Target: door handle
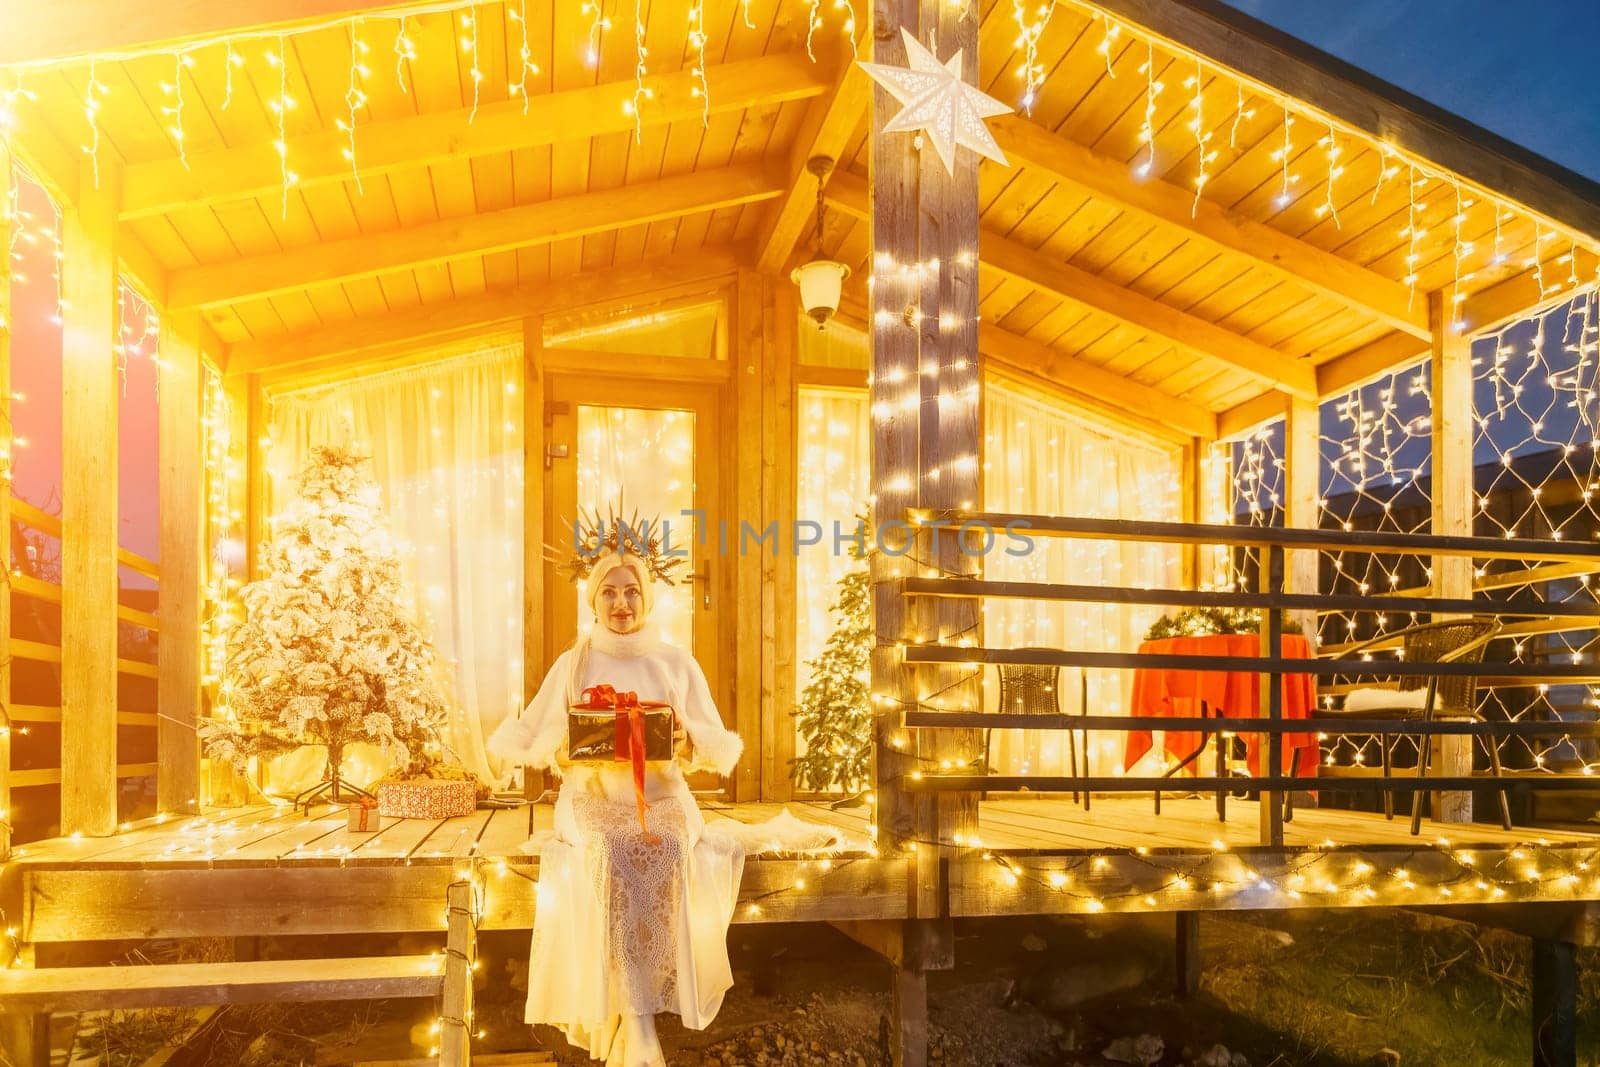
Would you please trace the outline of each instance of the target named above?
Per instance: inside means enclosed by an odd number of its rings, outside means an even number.
[[[705,567],[700,570],[690,573],[687,577],[693,582],[705,582],[704,589],[702,595],[702,608],[707,609],[711,608],[710,587],[710,574],[709,567]]]

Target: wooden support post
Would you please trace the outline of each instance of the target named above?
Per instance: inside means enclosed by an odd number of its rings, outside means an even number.
[[[793,795],[790,762],[794,755],[795,678],[797,545],[788,551],[763,557],[762,592],[762,678],[761,721],[761,800],[786,803]],[[786,534],[796,529],[796,431],[794,374],[799,316],[795,286],[780,282],[767,285],[763,311],[762,349],[766,365],[762,378],[762,509],[764,521],[776,520]]]
[[[1535,1067],[1577,1067],[1577,976],[1576,946],[1570,942],[1535,937],[1531,939],[1531,1000],[1533,1051],[1532,1062]]]
[[[204,444],[202,400],[203,385],[199,314],[191,311],[162,315],[160,345],[162,364],[159,415],[159,478],[160,548],[158,676],[157,807],[161,812],[192,813],[199,811],[199,752],[196,731],[201,705],[201,610],[204,597],[204,551],[205,503],[202,470]]]
[[[1200,987],[1201,963],[1199,944],[1199,932],[1200,912],[1175,912],[1176,942],[1176,991],[1180,996],[1189,997],[1197,993]]]
[[[1260,844],[1272,846],[1283,846],[1284,794],[1277,792],[1262,792],[1259,799]],[[1283,718],[1283,675],[1277,672],[1264,672],[1259,675],[1259,717],[1276,722]],[[1284,550],[1276,545],[1261,549],[1260,578],[1263,592],[1271,596],[1281,596],[1285,581]],[[1264,615],[1260,629],[1259,653],[1263,658],[1280,659],[1282,654],[1282,617],[1280,612],[1272,611]],[[1280,774],[1282,769],[1283,735],[1274,732],[1260,745],[1266,756],[1260,761],[1265,773]]]
[[[544,317],[537,315],[523,319],[523,421],[523,654],[522,706],[532,701],[546,670],[544,590],[545,498],[547,428],[545,420]],[[544,792],[544,773],[525,768],[524,793],[532,800]]]
[[[914,843],[911,915],[928,918],[940,916],[947,904],[942,875],[949,855],[977,833],[977,794],[948,792],[913,797],[899,790],[901,776],[945,760],[965,765],[981,754],[980,734],[973,730],[934,730],[904,738],[898,715],[918,704],[919,692],[938,692],[943,708],[979,708],[981,672],[955,665],[907,669],[897,642],[934,643],[978,638],[980,618],[975,600],[919,598],[908,605],[894,583],[918,571],[978,577],[981,557],[966,550],[975,537],[923,528],[902,537],[909,509],[945,512],[980,509],[979,353],[977,343],[978,159],[959,149],[952,174],[930,149],[919,152],[911,135],[884,131],[901,106],[882,87],[875,89],[870,142],[873,191],[872,379],[874,524],[890,551],[877,553],[872,570],[876,641],[873,658],[873,692],[882,702],[876,737],[880,847],[895,849]],[[877,63],[905,64],[902,26],[925,44],[936,41],[941,59],[963,49],[965,77],[976,77],[977,8],[922,0],[875,0],[873,48]]]
[[[11,309],[11,273],[9,269],[0,272],[0,573],[5,583],[0,585],[0,709],[10,708],[10,655],[11,621],[9,579],[12,570],[10,505],[13,477],[10,367]],[[0,710],[0,864],[9,857],[11,836],[10,809],[10,718]],[[0,139],[0,248],[11,248],[11,228],[15,224],[15,206],[12,202],[12,164],[6,139]]]
[[[1472,534],[1473,500],[1473,433],[1474,417],[1470,339],[1452,328],[1453,315],[1444,292],[1429,293],[1429,319],[1432,336],[1431,358],[1432,420],[1432,533],[1437,536],[1464,536]],[[1473,594],[1473,559],[1463,556],[1442,556],[1432,559],[1432,596],[1470,599]],[[1440,776],[1463,777],[1472,774],[1473,740],[1469,735],[1441,736],[1434,741],[1437,756],[1434,762]],[[1441,792],[1436,817],[1443,822],[1469,822],[1473,820],[1471,792]]]
[[[117,368],[118,300],[114,230],[118,203],[115,169],[101,162],[98,187],[87,169],[80,175],[78,203],[63,212],[61,291],[64,314],[63,334],[62,641],[62,744],[61,833],[108,836],[117,826],[118,576],[118,372]]]
[[[1320,408],[1318,402],[1291,396],[1286,421],[1285,526],[1298,529],[1317,529],[1319,524]],[[1319,552],[1312,550],[1300,550],[1289,553],[1285,584],[1287,592],[1299,594],[1316,594],[1319,590]],[[1294,612],[1290,617],[1301,625],[1314,650],[1317,631],[1317,616],[1314,610]]]
[[[919,968],[896,965],[893,969],[891,997],[891,1021],[890,1044],[893,1067],[922,1067],[928,1062],[928,1031],[927,972]]]
[[[735,512],[762,530],[771,518],[766,512],[763,491],[763,402],[766,361],[763,340],[768,278],[742,269],[735,283],[735,342],[731,349],[736,361],[732,395],[735,439],[746,444],[735,450]],[[733,726],[745,740],[746,755],[736,768],[731,784],[734,801],[756,801],[767,755],[760,740],[763,711],[763,647],[772,631],[763,627],[762,577],[770,553],[740,551],[735,560],[735,639],[734,688],[737,719]]]
[[[463,1067],[470,1063],[470,1044],[473,1031],[473,965],[476,953],[476,935],[472,881],[463,879],[450,884],[447,890],[447,934],[443,1001],[439,1039],[439,1067]]]

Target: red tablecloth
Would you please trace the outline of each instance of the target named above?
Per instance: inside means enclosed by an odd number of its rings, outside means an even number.
[[[1139,670],[1134,675],[1131,715],[1199,717],[1203,700],[1212,714],[1235,718],[1259,718],[1259,674],[1249,671]],[[1259,636],[1252,634],[1165,638],[1141,643],[1140,654],[1231,656],[1245,658],[1259,657]],[[1311,674],[1290,674],[1283,677],[1283,718],[1307,719],[1315,705],[1315,683]],[[1319,760],[1318,742],[1314,732],[1285,734],[1284,753],[1286,763],[1299,775],[1316,776]],[[1180,760],[1201,746],[1201,733],[1165,731],[1163,736],[1165,752]],[[1132,731],[1127,736],[1124,767],[1131,768],[1153,745],[1150,731]],[[1303,635],[1285,634],[1282,639],[1284,658],[1310,658],[1309,642]],[[1258,750],[1264,735],[1245,735],[1249,766],[1252,775],[1259,775]],[[1197,768],[1203,775],[1211,770]]]

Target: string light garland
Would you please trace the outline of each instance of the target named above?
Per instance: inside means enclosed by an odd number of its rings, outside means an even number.
[[[526,0],[518,0],[518,9],[507,8],[507,16],[517,23],[521,34],[521,41],[518,53],[519,61],[517,82],[507,87],[511,96],[521,96],[523,115],[528,115],[530,103],[527,82],[529,75],[536,76],[541,72],[538,65],[532,61],[532,52],[528,36],[528,26],[526,12]]]
[[[589,17],[588,44],[585,56],[587,64],[592,67],[598,66],[600,42],[602,32],[611,28],[611,20],[604,15],[603,0],[584,0],[581,10],[583,14]]]
[[[1153,41],[1146,39],[1146,58],[1140,69],[1146,75],[1146,85],[1144,119],[1140,131],[1140,138],[1145,150],[1145,160],[1135,170],[1140,177],[1148,176],[1152,173],[1155,161],[1155,142],[1154,117],[1156,110],[1156,100],[1163,87],[1155,77]]]
[[[1028,0],[1012,0],[1012,17],[1019,31],[1013,47],[1022,50],[1022,58],[1016,73],[1024,82],[1024,90],[1020,105],[1024,113],[1031,114],[1039,90],[1045,79],[1045,69],[1038,59],[1038,42],[1054,10],[1054,0],[1042,3],[1030,10]],[[1110,22],[1102,16],[1106,28],[1105,35],[1099,47],[1106,60],[1107,71],[1111,74],[1110,43],[1114,35]]]
[[[468,119],[469,126],[474,122],[479,106],[481,84],[484,76],[479,64],[477,3],[474,3],[469,11],[460,16],[463,29],[471,31],[461,39],[461,49],[470,56],[469,74],[472,84],[472,101]]]
[[[1207,172],[1208,162],[1215,158],[1215,152],[1208,155],[1207,146],[1212,134],[1205,126],[1204,107],[1204,73],[1203,68],[1197,58],[1194,73],[1185,83],[1192,88],[1190,127],[1196,142],[1197,173],[1194,182],[1194,195],[1191,208],[1191,218],[1195,215],[1208,177]]]
[[[1295,120],[1293,115],[1285,108],[1283,113],[1282,134],[1282,143],[1272,154],[1272,159],[1280,164],[1280,181],[1279,192],[1273,204],[1281,209],[1288,206],[1292,199],[1290,187],[1298,180],[1298,176],[1290,174],[1290,163],[1293,153],[1292,130]]]
[[[91,58],[85,89],[83,104],[83,111],[90,130],[90,141],[84,149],[91,159],[94,189],[98,190],[100,186],[100,172],[98,155],[100,139],[98,116],[101,103],[96,97],[97,92],[103,96],[107,91],[106,86],[97,79],[97,62]]]
[[[409,88],[404,73],[405,64],[409,61],[415,61],[417,54],[413,43],[406,31],[408,16],[403,14],[398,20],[392,49],[395,56],[395,75],[398,86],[402,94],[409,95]]]
[[[172,119],[167,131],[177,145],[180,163],[186,170],[190,169],[187,156],[183,115],[184,103],[182,80],[184,69],[194,67],[194,58],[187,53],[176,53],[173,58],[173,80],[169,83],[164,81],[160,83],[161,91],[172,102],[161,107],[162,114]]]
[[[290,168],[286,128],[287,112],[296,104],[287,89],[287,65],[284,38],[278,37],[276,52],[266,52],[267,62],[279,73],[279,85],[277,99],[268,102],[276,120],[277,136],[274,145],[280,161],[281,217],[286,219],[289,191],[298,181],[298,175]]]
[[[646,44],[646,30],[643,11],[643,0],[635,0],[634,33],[636,57],[635,68],[635,89],[626,111],[634,117],[635,144],[642,143],[642,123],[641,106],[642,102],[653,98],[653,90],[644,85],[644,79],[647,72],[646,63],[648,52]]]
[[[689,29],[689,46],[693,54],[691,66],[691,77],[694,83],[691,91],[693,96],[702,102],[702,129],[709,129],[709,89],[706,78],[705,49],[708,38],[704,28],[704,0],[691,0],[688,17]]]
[[[359,33],[359,23],[352,23],[350,29],[350,63],[347,89],[344,100],[347,110],[346,118],[336,119],[336,126],[347,135],[347,145],[342,151],[343,156],[351,165],[352,174],[358,193],[365,193],[356,156],[356,127],[358,110],[366,105],[367,97],[360,84],[370,72],[363,62],[369,47],[361,40]]]
[[[854,0],[835,0],[834,5],[835,9],[844,13],[841,30],[851,48],[851,62],[857,61],[859,54],[856,39],[856,15],[854,5]]]
[[[1320,142],[1324,150],[1327,166],[1327,176],[1325,184],[1325,199],[1317,214],[1331,216],[1337,229],[1342,229],[1342,224],[1339,219],[1335,194],[1335,182],[1344,170],[1337,162],[1342,150],[1338,143],[1334,128],[1330,121],[1325,137]]]
[[[806,0],[808,10],[805,43],[808,59],[814,64],[817,60],[813,45],[815,34],[823,26],[820,14],[821,0]]]

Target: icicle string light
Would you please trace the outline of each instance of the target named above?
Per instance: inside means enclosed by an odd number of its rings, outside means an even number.
[[[470,11],[461,15],[462,28],[470,32],[462,36],[461,43],[462,50],[470,56],[469,76],[472,83],[472,101],[468,119],[469,126],[474,121],[479,106],[481,85],[484,76],[480,66],[479,57],[478,9],[475,3]]]
[[[518,77],[516,82],[508,87],[508,94],[521,97],[523,114],[527,115],[530,106],[528,86],[529,75],[536,77],[540,72],[538,65],[532,61],[532,52],[528,35],[528,26],[526,12],[526,0],[518,0],[519,7],[515,10],[507,8],[507,15],[519,25],[520,37]]]
[[[704,26],[704,0],[691,0],[688,16],[689,44],[692,53],[691,76],[693,82],[692,95],[701,101],[702,129],[709,129],[709,88],[707,82],[705,55],[707,36]]]
[[[266,53],[269,64],[275,67],[279,75],[279,86],[277,98],[268,104],[276,119],[277,135],[274,146],[280,160],[281,217],[287,219],[287,206],[290,188],[297,183],[298,177],[290,167],[286,129],[286,114],[295,104],[287,89],[287,67],[284,38],[278,37],[277,42],[277,51]]]
[[[351,45],[347,89],[345,96],[346,117],[336,120],[337,127],[346,134],[347,143],[342,152],[343,156],[350,164],[352,173],[358,192],[364,192],[356,152],[356,135],[357,111],[367,103],[367,97],[361,86],[369,72],[363,61],[368,47],[359,37],[359,23],[352,23],[350,30],[350,41]]]
[[[653,98],[653,90],[645,86],[644,81],[647,71],[646,63],[648,52],[646,45],[646,29],[643,10],[643,0],[635,0],[634,34],[636,55],[635,72],[635,88],[628,109],[634,120],[635,144],[641,143],[642,137],[642,121],[641,108],[642,102]]]
[[[1136,173],[1142,177],[1149,176],[1153,171],[1155,159],[1155,139],[1154,118],[1156,110],[1156,100],[1163,87],[1156,79],[1155,73],[1153,43],[1147,40],[1146,59],[1140,70],[1146,75],[1145,107],[1143,123],[1140,130],[1140,138],[1145,150],[1145,159],[1136,169]]]
[[[171,82],[160,82],[160,88],[170,103],[162,105],[161,112],[171,121],[166,130],[177,145],[180,163],[186,170],[190,169],[187,157],[184,123],[184,101],[182,81],[184,69],[194,67],[194,58],[187,53],[176,53],[173,58],[173,78]]]
[[[395,57],[395,74],[397,83],[402,94],[410,94],[404,71],[406,61],[414,61],[417,57],[414,44],[406,33],[407,16],[402,15],[397,22],[396,33],[393,44],[393,50]]]

